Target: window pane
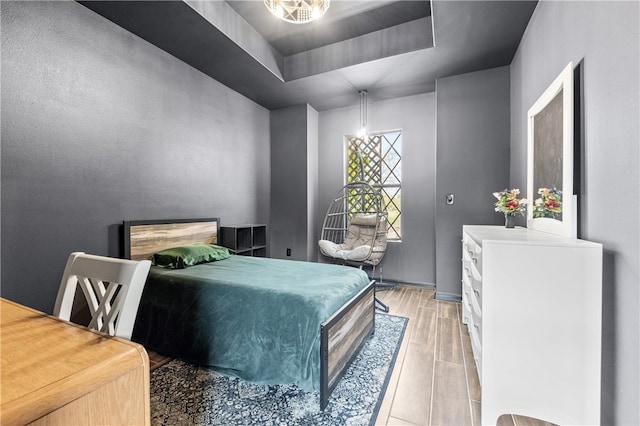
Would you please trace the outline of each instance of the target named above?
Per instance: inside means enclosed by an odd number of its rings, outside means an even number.
[[[382,135],[381,140],[381,159],[382,157],[381,169],[382,183],[387,184],[400,184],[401,180],[401,165],[400,161],[401,139],[401,134],[397,132]]]
[[[347,137],[347,183],[361,181],[366,182],[380,190],[383,200],[383,208],[388,214],[388,239],[397,240],[401,238],[401,158],[402,136],[401,131],[389,131],[391,132],[371,134],[365,139],[354,137]]]
[[[388,231],[387,233],[388,239],[401,239],[401,187],[386,187],[382,190],[383,206],[388,215]]]

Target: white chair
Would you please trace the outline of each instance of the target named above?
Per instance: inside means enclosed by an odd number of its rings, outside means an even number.
[[[74,251],[68,258],[54,308],[53,315],[69,322],[77,286],[81,288],[86,299],[91,316],[89,328],[130,340],[141,296],[150,267],[150,260],[136,261],[92,255]]]

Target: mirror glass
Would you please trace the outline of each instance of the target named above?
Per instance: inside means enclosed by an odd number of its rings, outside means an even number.
[[[539,202],[533,206],[533,217],[545,217],[562,221],[562,209],[561,198],[557,191],[563,189],[563,89],[537,114],[533,117],[534,147],[533,151],[534,155],[533,164],[534,170],[533,181],[534,195]],[[544,188],[550,190],[545,192]]]

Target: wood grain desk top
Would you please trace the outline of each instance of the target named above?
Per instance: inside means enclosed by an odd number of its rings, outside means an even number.
[[[108,336],[56,318],[5,299],[0,299],[1,322],[0,333],[1,355],[1,410],[0,421],[3,425],[28,423],[41,417],[143,365],[148,370],[148,355],[142,346],[126,340]],[[148,396],[148,379],[146,392]]]

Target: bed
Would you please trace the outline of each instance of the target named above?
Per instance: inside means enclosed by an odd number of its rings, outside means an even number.
[[[362,270],[338,265],[233,255],[226,259],[190,266],[183,269],[151,268],[141,300],[132,339],[159,353],[188,360],[252,382],[268,384],[295,383],[306,391],[319,390],[321,409],[326,406],[330,394],[366,339],[375,329],[374,285]],[[217,218],[159,221],[124,221],[124,256],[133,259],[145,259],[163,249],[190,244],[217,244],[219,222]]]

